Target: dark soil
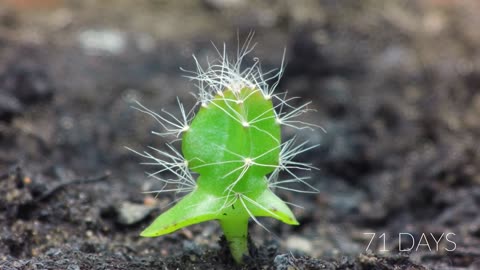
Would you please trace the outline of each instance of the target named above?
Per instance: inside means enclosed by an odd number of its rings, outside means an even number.
[[[4,0],[0,7],[0,269],[391,269],[480,269],[480,31],[480,4],[477,0],[365,1],[257,1],[247,4],[242,1],[205,0],[201,1],[132,1]],[[317,194],[278,193],[283,198],[302,207],[293,209],[301,225],[294,228],[269,219],[260,219],[271,233],[251,222],[252,254],[243,267],[233,264],[217,223],[209,222],[185,228],[174,234],[152,239],[140,238],[138,233],[174,200],[174,195],[164,195],[154,198],[141,192],[155,187],[155,181],[147,178],[140,158],[124,148],[144,149],[147,145],[161,147],[167,141],[149,132],[159,128],[154,120],[130,108],[132,100],[138,100],[151,109],[175,111],[176,95],[189,107],[194,104],[194,87],[178,68],[194,69],[192,53],[200,59],[216,56],[210,41],[236,49],[237,33],[243,39],[253,28],[258,46],[252,55],[261,58],[265,70],[279,66],[284,46],[287,50],[287,69],[279,89],[288,91],[289,96],[299,96],[298,103],[312,100],[315,111],[304,116],[305,121],[320,125],[328,132],[299,130],[298,137],[321,146],[302,155],[299,159],[311,162],[321,170],[312,172],[311,184],[321,191]],[[284,138],[292,137],[295,130],[285,129]],[[399,251],[400,247],[415,247],[408,252]],[[370,246],[371,236],[364,233],[376,233]]]

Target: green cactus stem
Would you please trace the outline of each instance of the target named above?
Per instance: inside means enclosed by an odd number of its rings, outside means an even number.
[[[182,148],[189,169],[200,174],[196,189],[173,207],[159,217],[140,234],[149,237],[159,236],[189,225],[209,220],[219,220],[235,260],[241,263],[243,255],[248,255],[247,238],[248,218],[259,216],[266,216],[278,219],[288,224],[297,225],[298,223],[287,205],[269,189],[266,175],[274,171],[279,166],[280,140],[280,127],[276,120],[271,100],[266,100],[261,91],[248,88],[244,88],[237,92],[228,89],[217,95],[207,107],[202,107],[188,129],[183,133]]]
[[[295,169],[308,170],[314,167],[308,164],[292,161],[295,156],[314,147],[303,148],[305,143],[295,146],[293,140],[281,143],[281,125],[299,129],[308,128],[314,126],[293,119],[308,110],[306,104],[294,107],[273,93],[276,83],[270,88],[259,67],[258,61],[250,67],[241,71],[241,61],[246,54],[252,50],[248,48],[251,36],[234,63],[230,63],[224,51],[219,62],[209,64],[209,68],[205,72],[197,62],[198,70],[191,78],[197,81],[199,87],[198,102],[201,106],[195,117],[191,117],[191,113],[185,113],[182,103],[178,102],[182,116],[179,120],[169,113],[158,114],[140,105],[136,109],[151,115],[161,124],[165,131],[157,134],[164,136],[171,135],[181,136],[181,153],[169,144],[169,151],[154,149],[162,158],[155,157],[147,152],[137,153],[146,158],[153,160],[152,164],[160,165],[164,168],[149,175],[177,188],[154,191],[158,193],[172,191],[188,193],[174,206],[156,218],[154,222],[140,234],[145,237],[156,237],[170,233],[187,226],[210,220],[218,220],[227,240],[232,256],[236,262],[242,263],[243,257],[249,255],[247,243],[248,223],[250,218],[259,224],[257,217],[271,217],[291,225],[298,225],[296,218],[285,202],[275,195],[272,190],[276,188],[298,191],[283,185],[294,182],[300,182],[313,189],[302,177],[298,177],[291,171]],[[292,179],[276,181],[281,170],[294,177]],[[162,173],[167,171],[176,175],[178,179],[169,179],[161,178]],[[282,67],[274,77],[279,78],[283,71]],[[280,101],[276,106],[272,101],[273,97]],[[289,108],[290,112],[283,112],[284,108]]]

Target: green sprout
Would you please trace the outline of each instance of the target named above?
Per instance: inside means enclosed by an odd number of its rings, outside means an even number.
[[[145,237],[155,237],[171,233],[181,228],[209,220],[218,220],[226,238],[233,258],[238,263],[242,263],[244,256],[249,256],[247,243],[248,223],[250,219],[266,229],[256,217],[271,217],[291,225],[299,224],[286,202],[282,201],[272,190],[276,188],[302,192],[316,192],[314,187],[305,182],[306,178],[297,176],[292,170],[309,170],[313,168],[310,164],[292,161],[295,156],[314,147],[305,147],[306,143],[296,144],[295,138],[282,143],[281,138],[281,125],[297,129],[311,128],[315,126],[295,119],[308,110],[306,104],[295,107],[288,103],[293,99],[285,99],[285,95],[280,95],[273,93],[283,72],[283,61],[280,69],[262,73],[258,59],[254,58],[254,64],[247,68],[242,69],[242,60],[255,46],[250,46],[251,35],[237,53],[236,61],[231,62],[225,51],[225,44],[218,60],[208,63],[208,68],[204,70],[194,56],[197,68],[189,78],[196,81],[199,91],[197,95],[199,108],[195,116],[192,109],[188,114],[179,100],[181,118],[177,118],[172,114],[165,111],[161,114],[155,113],[139,103],[136,109],[152,116],[160,123],[165,132],[153,132],[162,136],[174,135],[178,140],[181,136],[181,147],[183,155],[171,144],[167,144],[168,151],[150,148],[161,157],[157,157],[147,152],[136,153],[152,161],[145,164],[160,165],[161,169],[148,175],[163,182],[163,188],[152,193],[172,192],[181,193],[188,193],[174,206],[156,218],[154,222],[140,234]],[[312,191],[300,190],[287,186],[298,181],[308,186]],[[159,176],[165,172],[175,175],[175,179],[164,179]],[[292,176],[292,179],[278,180],[281,172]]]

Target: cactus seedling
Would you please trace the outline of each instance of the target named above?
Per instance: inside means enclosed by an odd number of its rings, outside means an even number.
[[[232,256],[236,262],[241,263],[244,255],[248,255],[247,240],[249,218],[263,226],[256,217],[271,217],[292,225],[298,225],[298,222],[286,203],[274,194],[272,190],[279,188],[297,191],[284,185],[293,182],[300,182],[312,187],[305,182],[305,178],[298,177],[291,171],[295,169],[308,170],[314,167],[308,164],[292,161],[294,156],[311,148],[303,148],[305,144],[295,145],[293,140],[282,143],[280,126],[284,125],[299,129],[312,127],[293,118],[308,110],[307,104],[295,108],[274,92],[283,71],[283,65],[278,71],[262,72],[257,58],[252,66],[242,69],[242,59],[254,48],[250,46],[251,35],[242,47],[237,52],[237,59],[232,63],[225,52],[225,45],[218,61],[211,63],[205,71],[195,58],[197,69],[190,78],[196,81],[199,89],[198,102],[200,108],[194,117],[187,113],[180,102],[181,119],[176,118],[170,113],[157,114],[138,103],[137,109],[153,116],[165,130],[158,135],[174,135],[182,140],[182,154],[168,143],[169,152],[152,148],[161,158],[156,157],[147,152],[137,153],[153,161],[149,163],[159,165],[163,168],[149,175],[164,182],[164,189],[151,192],[189,192],[178,203],[160,216],[140,234],[145,237],[155,237],[170,233],[189,225],[211,220],[218,220],[228,242]],[[159,174],[166,171],[173,173],[179,179],[161,179]],[[291,175],[293,179],[278,181],[278,175],[282,170]],[[270,87],[269,80],[277,80]],[[290,112],[282,112],[287,106]],[[275,106],[273,99],[279,100]],[[166,188],[176,184],[175,188]],[[192,174],[198,175],[196,180]],[[270,74],[271,78],[264,78]]]

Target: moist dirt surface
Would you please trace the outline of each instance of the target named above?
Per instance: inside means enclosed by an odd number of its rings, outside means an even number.
[[[236,1],[228,0],[176,1],[133,1],[5,0],[0,3],[0,269],[313,269],[480,269],[480,31],[480,2],[436,0],[402,1]],[[159,183],[144,173],[152,168],[138,164],[144,160],[124,147],[142,151],[149,146],[161,148],[174,138],[163,138],[150,132],[162,130],[154,119],[131,108],[135,99],[154,111],[168,110],[179,116],[176,100],[177,95],[188,109],[195,104],[195,86],[179,68],[194,70],[193,53],[202,64],[218,55],[212,43],[235,54],[238,35],[241,42],[254,29],[256,48],[245,60],[247,65],[260,57],[264,71],[278,67],[285,49],[287,66],[278,91],[288,91],[294,107],[309,101],[312,110],[299,119],[320,126],[326,131],[285,128],[282,137],[308,141],[305,147],[320,145],[298,156],[298,160],[311,163],[319,169],[301,173],[319,192],[314,194],[277,190],[280,197],[301,207],[291,206],[301,225],[289,226],[272,219],[258,219],[269,232],[252,221],[250,225],[250,254],[243,266],[234,265],[218,224],[212,221],[184,228],[175,233],[157,238],[141,238],[138,233],[177,199],[176,194],[146,194],[142,192],[159,188]]]

